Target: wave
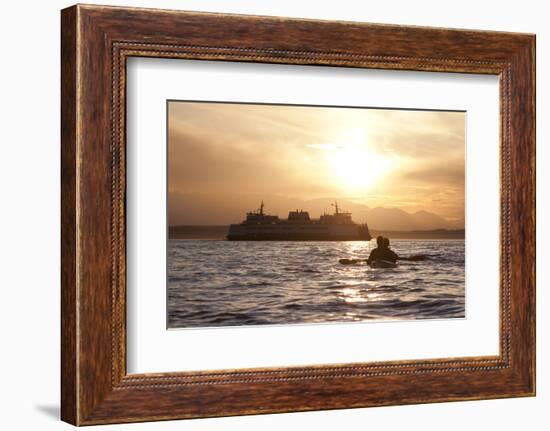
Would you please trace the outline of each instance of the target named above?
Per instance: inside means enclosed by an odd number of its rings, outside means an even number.
[[[167,290],[168,324],[171,328],[325,322],[400,319],[423,319],[465,317],[464,280],[464,241],[392,241],[392,248],[400,255],[411,259],[400,261],[398,267],[390,270],[372,269],[365,265],[340,265],[337,258],[365,259],[373,246],[368,242],[314,243],[280,243],[268,242],[240,243],[221,241],[169,241]]]

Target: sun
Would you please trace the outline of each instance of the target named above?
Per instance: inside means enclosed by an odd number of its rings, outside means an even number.
[[[334,175],[341,187],[347,190],[354,191],[364,190],[369,188],[376,184],[388,171],[390,167],[390,161],[386,158],[373,151],[369,146],[364,136],[354,134],[345,140],[331,152],[329,161]]]

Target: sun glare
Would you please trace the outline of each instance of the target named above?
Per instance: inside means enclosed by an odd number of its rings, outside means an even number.
[[[359,134],[355,133],[330,153],[330,162],[335,176],[343,188],[356,191],[367,189],[372,186],[386,174],[390,166],[389,160],[378,154],[370,149],[364,134]]]

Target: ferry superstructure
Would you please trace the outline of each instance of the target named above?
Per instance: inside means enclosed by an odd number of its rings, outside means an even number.
[[[310,219],[309,212],[297,209],[289,212],[287,219],[281,219],[276,215],[272,215],[264,213],[264,205],[263,200],[259,209],[246,213],[246,219],[238,224],[231,224],[226,239],[233,241],[242,240],[249,241],[253,240],[262,241],[347,241],[370,240],[371,236],[367,224],[357,224],[352,220],[351,213],[340,211],[337,201],[333,205],[335,209],[334,214],[322,214],[319,219]]]

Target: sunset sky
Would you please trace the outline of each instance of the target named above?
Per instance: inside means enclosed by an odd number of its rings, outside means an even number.
[[[453,227],[464,227],[465,113],[377,109],[182,102],[168,102],[168,169],[169,225],[237,223],[243,219],[245,211],[256,208],[262,198],[271,212],[286,218],[286,212],[299,206],[311,211],[313,217],[318,217],[314,210],[330,209],[330,200],[335,199],[359,206],[393,208],[412,213],[426,211],[442,217]]]

